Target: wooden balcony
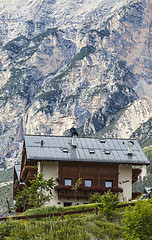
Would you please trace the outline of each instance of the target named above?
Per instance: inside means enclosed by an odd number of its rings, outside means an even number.
[[[71,198],[75,198],[75,191],[73,190],[69,191],[65,190],[58,190],[58,195],[59,199],[61,198],[65,198],[69,199]],[[87,192],[85,191],[86,192],[79,190],[76,192],[76,199],[89,199],[93,193],[90,191]]]
[[[35,178],[35,176],[37,173],[38,168],[35,166],[25,166],[22,171],[21,176],[21,178],[25,183],[26,184],[29,186],[30,182],[28,181],[31,180]]]
[[[134,183],[138,180],[138,176],[139,176],[142,170],[140,169],[132,169],[132,183]]]
[[[80,186],[76,192],[76,196],[75,193],[75,192],[72,188],[72,186],[59,185],[54,187],[55,190],[58,191],[58,195],[59,199],[62,198],[66,198],[68,199],[77,197],[75,198],[80,199],[86,199],[90,198],[93,193],[98,192],[102,195],[103,194],[109,190],[114,193],[122,192],[124,190],[118,187],[113,187],[111,188],[98,186],[86,187]]]

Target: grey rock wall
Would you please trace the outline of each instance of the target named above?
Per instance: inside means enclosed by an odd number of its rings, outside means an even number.
[[[14,163],[21,160],[21,151],[24,134],[67,134],[69,130],[74,124],[77,128],[80,136],[91,135],[102,137],[129,137],[144,123],[152,117],[152,82],[151,78],[152,62],[152,5],[151,1],[142,0],[138,1],[116,0],[99,0],[95,1],[89,0],[61,0],[25,0],[1,0],[0,7],[0,137],[0,167],[11,167]]]

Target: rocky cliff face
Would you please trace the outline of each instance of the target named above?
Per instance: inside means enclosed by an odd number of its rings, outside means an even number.
[[[12,166],[14,162],[20,161],[22,142],[25,133],[30,134],[65,134],[74,124],[77,128],[80,136],[93,134],[98,136],[128,137],[145,123],[152,117],[152,16],[152,1],[144,0],[135,1],[119,0],[99,0],[95,1],[89,0],[25,0],[1,0],[0,7],[0,132],[1,136],[0,143],[1,168]]]

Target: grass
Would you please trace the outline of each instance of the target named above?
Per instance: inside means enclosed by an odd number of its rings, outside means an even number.
[[[10,185],[6,185],[2,187],[0,187],[0,217],[7,216],[8,216],[8,213],[7,200],[9,201],[11,208],[13,205],[13,194],[12,190],[13,188],[13,184],[8,184]]]
[[[96,215],[93,213],[86,214],[79,214],[72,216],[65,216],[65,219],[63,221],[58,218],[54,219],[50,218],[47,218],[39,220],[33,220],[26,221],[22,220],[18,221],[13,221],[9,220],[5,222],[0,223],[0,239],[3,240],[7,239],[22,240],[34,239],[53,240],[94,240],[107,239],[111,240],[118,239],[123,239],[121,235],[121,228],[118,221],[109,222],[102,217],[102,215]]]

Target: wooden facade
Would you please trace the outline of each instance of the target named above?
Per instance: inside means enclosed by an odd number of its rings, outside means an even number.
[[[59,162],[59,185],[65,185],[65,179],[67,179],[71,180],[72,185],[76,183],[79,178],[82,178],[82,186],[86,187],[85,186],[85,180],[90,180],[91,182],[91,186],[98,186],[105,187],[106,180],[112,182],[112,187],[118,187],[118,164],[105,163],[101,163],[81,162]],[[58,190],[58,197],[61,198],[65,198],[69,199],[74,197],[74,191],[67,191],[63,189],[62,190]],[[77,199],[81,198],[86,199],[87,199],[91,196],[92,192],[79,190],[77,193]]]
[[[59,184],[64,185],[65,183],[65,179],[72,179],[72,184],[76,183],[79,178],[82,178],[83,183],[82,183],[84,186],[84,180],[92,180],[92,185],[95,186],[105,186],[105,181],[109,181],[109,180],[113,181],[113,187],[117,187],[118,185],[118,165],[116,164],[100,163],[80,162],[60,162],[59,165]]]

